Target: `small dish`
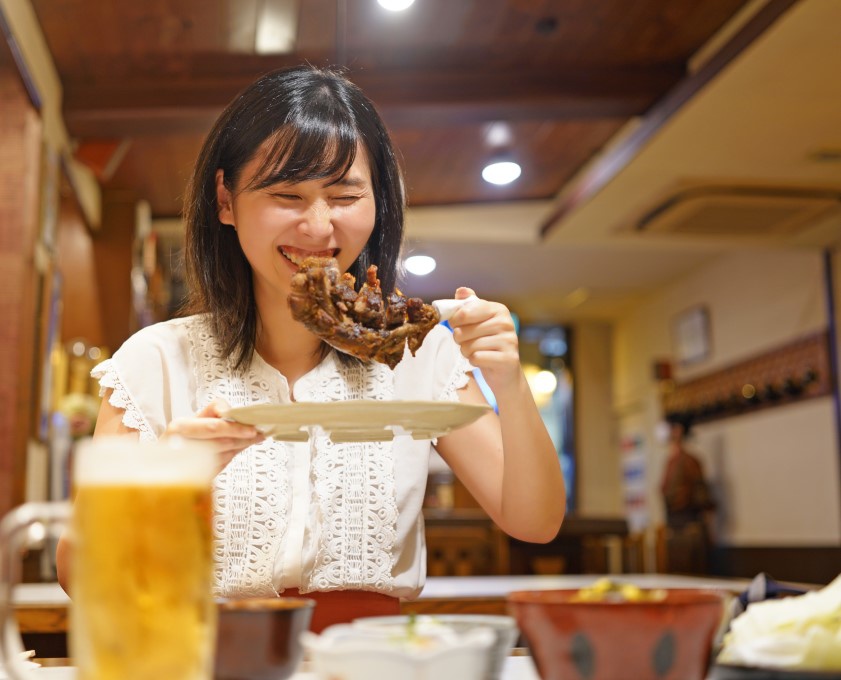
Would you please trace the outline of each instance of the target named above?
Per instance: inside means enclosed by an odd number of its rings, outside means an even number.
[[[505,661],[518,638],[519,630],[513,617],[497,615],[459,614],[441,614],[433,616],[422,615],[414,617],[413,622],[416,628],[430,630],[440,626],[461,634],[480,628],[488,628],[494,632],[494,643],[490,651],[490,661],[486,679],[495,680],[500,678]],[[354,620],[353,625],[359,629],[392,632],[405,630],[410,623],[410,616],[396,616],[368,617]]]
[[[308,632],[303,634],[301,639],[316,677],[322,680],[369,680],[383,678],[422,680],[440,680],[444,678],[457,678],[461,680],[484,680],[489,664],[489,651],[495,640],[493,632],[486,628],[472,630],[461,635],[454,633],[424,636],[402,636],[397,638],[388,632],[359,629],[352,624],[338,624],[327,628],[319,635]]]

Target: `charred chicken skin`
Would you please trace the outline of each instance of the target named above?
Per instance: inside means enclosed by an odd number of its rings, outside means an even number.
[[[384,298],[377,275],[377,265],[371,265],[367,271],[367,279],[357,293],[355,289],[355,278],[347,273],[341,274],[336,259],[323,257],[309,257],[304,260],[291,282],[292,291],[287,298],[294,318],[331,346],[361,359],[379,361],[394,369],[402,358],[407,343],[413,356],[428,333],[440,320],[437,310],[418,298],[406,298],[398,290]]]

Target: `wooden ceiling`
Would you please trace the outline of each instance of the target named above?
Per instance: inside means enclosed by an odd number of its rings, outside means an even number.
[[[216,115],[239,90],[267,70],[303,62],[343,66],[380,108],[403,157],[411,205],[422,206],[550,198],[630,119],[643,114],[685,77],[689,58],[745,4],[745,0],[418,0],[404,13],[389,13],[372,0],[138,0],[129,3],[94,0],[31,0],[64,86],[64,112],[69,131],[79,144],[79,155],[97,171],[106,190],[128,191],[150,202],[154,217],[178,216],[183,189],[201,142]],[[260,18],[291,3],[297,10],[294,52],[287,54],[257,54],[255,43]],[[482,182],[479,172],[488,159],[503,153],[520,161],[524,174],[510,186],[496,187]]]

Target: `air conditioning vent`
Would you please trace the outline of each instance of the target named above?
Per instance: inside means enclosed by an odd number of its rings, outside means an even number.
[[[792,188],[717,186],[704,186],[677,191],[637,220],[633,227],[634,231],[661,234],[725,237],[767,237],[791,235],[810,227],[834,211],[841,213],[841,191]]]

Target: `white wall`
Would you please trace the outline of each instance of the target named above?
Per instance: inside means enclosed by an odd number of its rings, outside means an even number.
[[[690,379],[779,346],[801,336],[827,328],[822,257],[817,251],[784,251],[768,250],[729,253],[671,283],[625,314],[617,324],[614,336],[614,401],[620,434],[643,435],[649,451],[648,494],[653,521],[662,521],[662,507],[658,485],[667,451],[653,436],[662,411],[652,372],[653,361],[672,357],[671,324],[677,313],[700,303],[710,311],[712,352],[707,361],[678,370],[677,380]],[[702,458],[721,498],[719,541],[734,545],[836,545],[841,543],[841,483],[832,398],[826,397],[697,426],[694,446]]]

